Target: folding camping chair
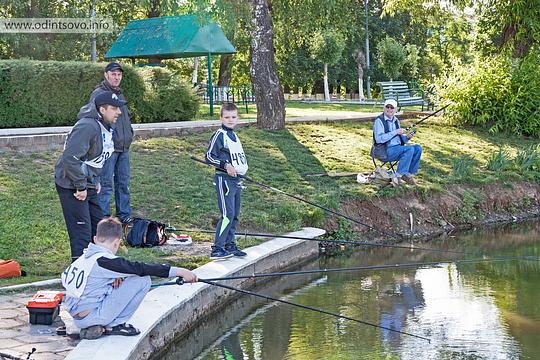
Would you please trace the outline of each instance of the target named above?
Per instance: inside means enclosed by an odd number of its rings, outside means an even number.
[[[387,170],[392,172],[392,175],[396,173],[394,166],[396,166],[398,162],[399,161],[382,161],[373,157],[371,157],[375,169],[379,167],[382,168],[386,168]],[[381,165],[377,165],[377,162],[381,163],[379,164]]]

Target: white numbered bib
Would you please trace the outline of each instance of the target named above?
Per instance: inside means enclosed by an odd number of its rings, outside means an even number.
[[[111,156],[114,151],[113,130],[109,131],[104,127],[102,123],[98,121],[101,129],[101,136],[103,148],[102,152],[100,156],[94,159],[84,161],[84,165],[85,164],[92,167],[101,169],[107,159]]]
[[[227,134],[225,130],[221,130],[223,134],[224,140],[224,146],[229,150],[231,158],[232,164],[236,170],[237,174],[243,175],[247,172],[248,168],[247,160],[239,138],[236,135],[236,141],[231,140]]]
[[[86,286],[90,272],[100,257],[115,258],[117,257],[113,255],[105,252],[99,252],[87,258],[83,256],[80,257],[67,268],[61,275],[62,284],[66,290],[67,295],[78,298],[82,295]]]

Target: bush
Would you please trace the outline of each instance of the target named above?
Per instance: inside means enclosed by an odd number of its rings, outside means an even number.
[[[105,63],[13,60],[2,60],[0,64],[0,128],[74,125],[79,108],[87,103],[90,94],[98,83],[102,81]],[[124,72],[122,87],[135,122],[154,122],[188,120],[194,117],[198,111],[199,101],[189,86],[185,84],[167,70],[159,68],[136,68],[123,64]]]
[[[475,64],[458,67],[452,74],[442,81],[443,84],[439,86],[442,102],[452,102],[449,112],[453,119],[460,123],[484,126],[488,125],[490,132],[510,132],[517,135],[524,135],[540,137],[540,67],[539,54],[534,52],[521,60],[514,60],[507,58],[503,55],[496,57],[475,62]]]
[[[44,62],[24,60],[9,60],[0,62],[0,127],[20,127],[43,126],[72,125],[75,121],[79,108],[88,101],[88,96],[101,78],[102,68],[96,64],[79,62],[62,62],[48,61]]]
[[[462,156],[464,157],[455,158],[453,162],[453,167],[452,171],[454,179],[459,179],[464,180],[470,178],[474,173],[474,167],[476,162],[475,159],[469,156]]]
[[[500,147],[498,151],[494,153],[489,157],[486,167],[489,171],[500,172],[505,171],[511,167],[511,162],[509,153],[501,147]]]
[[[476,220],[482,219],[484,215],[479,208],[479,204],[483,201],[486,195],[482,193],[475,190],[465,190],[463,194],[462,203],[460,207],[455,211],[452,217],[461,223],[472,223]]]
[[[140,70],[140,75],[144,81],[146,97],[139,111],[142,119],[160,119],[154,121],[170,121],[189,120],[196,114],[199,108],[199,100],[191,88],[180,79],[177,75],[171,74],[168,70],[161,68],[146,68]]]
[[[539,155],[537,146],[531,146],[523,150],[519,150],[516,156],[515,161],[516,167],[518,171],[525,172],[536,171],[539,167],[540,156]]]

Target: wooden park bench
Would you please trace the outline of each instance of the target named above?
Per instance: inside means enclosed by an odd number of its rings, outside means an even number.
[[[422,105],[422,111],[424,110],[424,106],[427,107],[428,103],[424,97],[424,93],[423,90],[416,86],[410,88],[406,82],[402,81],[392,81],[390,82],[378,82],[377,84],[381,90],[383,101],[389,99],[395,99],[398,104],[398,109],[402,107],[407,106]]]

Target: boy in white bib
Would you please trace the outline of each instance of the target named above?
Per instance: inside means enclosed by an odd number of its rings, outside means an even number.
[[[207,162],[223,170],[221,171],[216,170],[214,179],[219,209],[221,213],[221,218],[217,225],[216,230],[214,246],[212,246],[211,259],[225,259],[234,256],[242,257],[248,255],[237,247],[235,239],[235,233],[240,211],[242,181],[237,175],[244,175],[248,169],[247,160],[240,140],[233,130],[238,122],[238,113],[237,106],[232,103],[226,103],[221,107],[220,118],[222,127],[213,134],[205,157]]]
[[[75,325],[81,328],[80,337],[84,339],[95,339],[103,335],[120,335],[131,336],[140,334],[139,330],[127,323],[142,301],[149,290],[151,285],[150,276],[167,277],[183,277],[185,282],[197,282],[197,276],[187,269],[156,264],[151,264],[130,261],[115,255],[122,240],[122,225],[117,218],[105,218],[98,223],[96,236],[82,255],[67,268],[61,275],[62,284],[66,289],[66,296],[64,305],[74,320]]]

